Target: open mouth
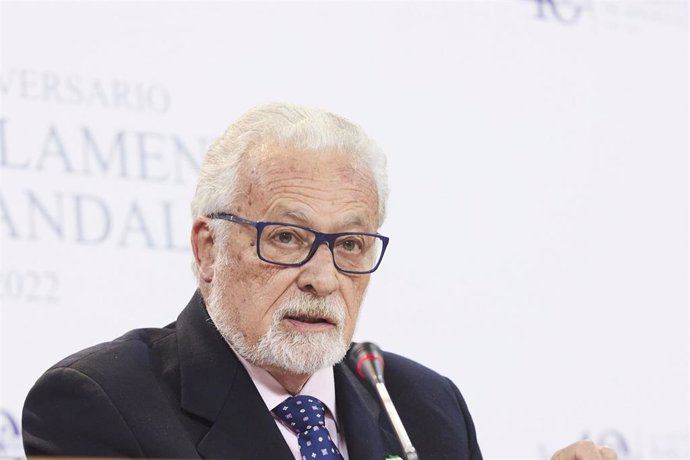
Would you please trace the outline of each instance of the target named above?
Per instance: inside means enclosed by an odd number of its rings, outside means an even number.
[[[286,319],[303,323],[312,324],[324,324],[335,325],[335,323],[329,319],[320,317],[305,315],[290,315],[285,317]]]
[[[297,330],[305,332],[325,332],[335,327],[336,327],[336,322],[328,318],[318,316],[306,315],[288,315],[284,318],[291,326],[291,327]]]

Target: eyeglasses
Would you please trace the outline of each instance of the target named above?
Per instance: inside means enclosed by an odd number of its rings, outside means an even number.
[[[382,235],[361,232],[321,233],[302,226],[278,222],[258,222],[245,219],[229,213],[213,213],[206,216],[211,219],[220,219],[240,224],[254,226],[257,232],[257,254],[260,259],[268,263],[283,266],[300,266],[306,264],[313,256],[322,243],[326,242],[332,254],[334,265],[341,272],[352,274],[366,274],[374,272],[379,266],[388,244],[389,238]]]

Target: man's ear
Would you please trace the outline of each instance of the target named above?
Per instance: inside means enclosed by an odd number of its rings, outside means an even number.
[[[198,217],[193,223],[191,234],[191,243],[197,267],[202,280],[208,283],[212,281],[214,273],[214,264],[215,256],[213,235],[206,219],[202,217]]]

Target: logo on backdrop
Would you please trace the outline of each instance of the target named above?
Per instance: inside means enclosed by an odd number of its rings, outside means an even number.
[[[584,0],[534,0],[537,8],[537,16],[539,19],[548,20],[552,19],[564,24],[572,24],[578,21],[581,16],[584,5]]]
[[[0,171],[3,176],[3,187],[0,193],[0,238],[6,240],[47,241],[83,245],[113,244],[117,246],[169,251],[186,251],[187,245],[175,221],[188,214],[190,184],[195,181],[208,141],[205,137],[168,132],[160,127],[161,118],[169,111],[173,100],[170,92],[164,85],[94,79],[19,69],[11,69],[0,74],[0,91],[11,108],[18,107],[17,114],[3,113],[0,119]],[[127,127],[111,127],[113,119]],[[42,113],[57,113],[50,120]]]
[[[632,458],[629,443],[620,431],[613,429],[610,429],[595,433],[584,432],[581,439],[592,439],[596,444],[608,446],[616,450],[619,460],[627,460]]]
[[[626,32],[637,31],[649,25],[655,27],[662,26],[678,28],[683,30],[687,30],[687,7],[685,2],[613,2],[605,0],[528,0],[533,4],[537,19],[546,22],[558,23],[566,25],[578,24],[587,19],[596,21],[597,28],[609,29],[618,32]]]
[[[590,439],[599,445],[606,445],[616,450],[619,460],[629,460],[645,458],[686,459],[690,457],[690,436],[686,433],[639,434],[633,438],[619,429],[612,428],[600,430],[583,430],[580,439]],[[545,460],[549,459],[555,450],[553,446],[542,443],[539,449],[540,453],[539,457]]]
[[[23,450],[21,446],[21,440],[19,426],[17,422],[7,410],[0,409],[0,455],[7,456],[11,456],[22,455]]]
[[[614,429],[607,429],[600,431],[584,430],[580,437],[581,441],[589,439],[598,445],[606,445],[616,450],[619,460],[631,460],[635,457],[631,454],[630,444],[621,431]],[[552,449],[554,447],[543,444],[540,447],[540,459],[548,460],[556,449]]]

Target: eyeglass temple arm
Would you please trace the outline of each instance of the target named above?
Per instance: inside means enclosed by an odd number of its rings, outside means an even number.
[[[242,218],[230,213],[218,212],[216,213],[212,213],[205,216],[210,219],[221,219],[242,224],[255,225],[258,223],[256,222]]]

